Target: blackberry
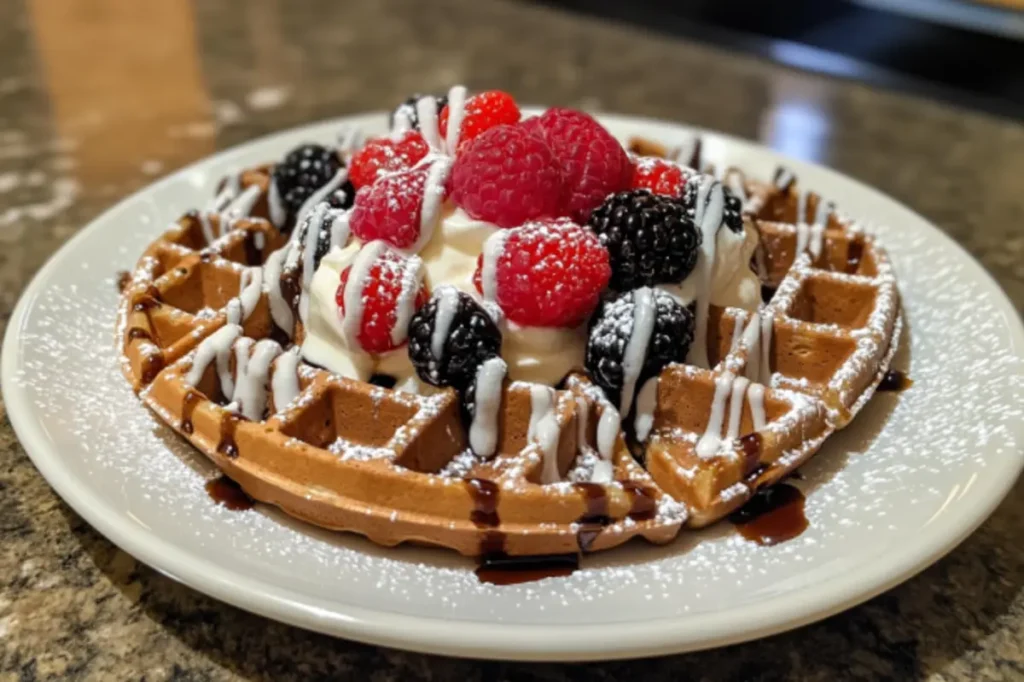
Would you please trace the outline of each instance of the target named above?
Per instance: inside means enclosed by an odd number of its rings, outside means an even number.
[[[415,313],[410,323],[408,345],[410,358],[420,378],[435,386],[452,387],[463,393],[473,383],[478,367],[489,358],[500,355],[502,337],[498,327],[482,306],[470,296],[450,286],[442,286],[435,291],[430,301]]]
[[[425,95],[419,94],[414,94],[408,98],[394,109],[389,117],[389,129],[394,131],[396,117],[400,114],[404,115],[408,120],[412,129],[419,129],[419,123],[418,114],[416,110],[416,102]],[[437,112],[439,116],[441,111],[447,104],[448,100],[447,96],[434,96],[437,103]]]
[[[620,292],[660,283],[678,283],[687,277],[696,265],[702,235],[686,210],[678,201],[666,196],[656,195],[645,189],[623,191],[610,196],[590,215],[589,225],[610,252],[612,272],[610,286]]]
[[[296,240],[302,253],[306,253],[307,239],[316,238],[316,243],[314,253],[314,273],[318,268],[323,258],[330,251],[332,244],[332,234],[331,227],[334,220],[342,210],[333,207],[330,201],[324,201],[306,213],[298,229]],[[310,229],[315,229],[315,236],[310,235]]]
[[[305,201],[318,189],[331,180],[344,164],[335,151],[317,144],[305,144],[293,150],[274,168],[273,177],[287,215],[286,225],[293,225],[299,210]],[[354,198],[354,191],[349,183],[338,189],[346,189],[346,195]]]
[[[723,223],[734,233],[738,234],[743,232],[742,203],[728,187],[721,184],[724,197]],[[688,216],[693,220],[696,210],[696,201],[700,183],[708,182],[720,183],[710,176],[699,176],[700,180],[695,178],[687,183],[680,201],[687,211]]]
[[[633,385],[633,398],[646,380],[660,373],[663,368],[672,362],[683,362],[693,341],[695,320],[693,310],[665,291],[645,287],[640,289],[619,294],[604,300],[591,321],[585,356],[585,366],[592,380],[604,390],[607,397],[616,405],[620,404],[625,383],[624,358],[634,330],[638,299],[641,305],[654,305],[654,322],[649,341],[643,355],[643,363]],[[627,414],[631,406],[623,405],[623,415]]]

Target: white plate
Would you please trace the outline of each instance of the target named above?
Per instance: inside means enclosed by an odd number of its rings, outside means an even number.
[[[146,245],[183,211],[206,202],[217,179],[229,170],[278,157],[300,141],[334,139],[342,124],[357,124],[372,132],[383,127],[383,115],[370,115],[309,126],[244,145],[191,166],[122,202],[89,225],[50,260],[27,289],[10,321],[2,356],[2,386],[9,416],[31,459],[59,494],[92,525],[135,557],[196,589],[243,608],[299,626],[373,643],[444,654],[515,659],[604,659],[678,652],[755,638],[813,621],[854,605],[910,577],[951,549],[983,521],[1010,488],[1021,468],[1024,330],[1011,304],[979,265],[927,221],[875,190],[823,168],[784,157],[750,143],[707,132],[705,150],[710,159],[739,165],[764,178],[782,161],[791,166],[803,185],[826,194],[849,214],[876,222],[900,277],[910,332],[895,365],[909,370],[915,386],[901,395],[881,394],[803,470],[810,529],[792,541],[768,549],[745,542],[726,524],[681,536],[667,548],[636,544],[584,559],[582,570],[567,578],[501,588],[478,583],[470,561],[440,550],[379,548],[358,537],[319,531],[266,508],[236,513],[215,505],[202,489],[212,467],[139,404],[118,371],[113,332],[116,299],[114,273],[132,266]],[[604,122],[619,136],[643,134],[669,142],[688,141],[693,131],[671,124],[606,115]]]

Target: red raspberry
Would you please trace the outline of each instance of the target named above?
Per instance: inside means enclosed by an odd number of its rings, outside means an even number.
[[[553,108],[538,117],[524,122],[525,127],[532,132],[543,136],[562,166],[565,185],[564,212],[580,223],[586,223],[590,214],[608,195],[625,189],[630,181],[632,167],[623,148],[612,135],[588,114],[571,109]]]
[[[429,293],[423,281],[423,262],[417,257],[407,258],[378,242],[365,245],[363,250],[384,246],[370,265],[363,280],[352,284],[360,287],[360,295],[363,305],[357,338],[362,348],[369,353],[383,353],[399,347],[407,341],[407,329],[402,329],[395,335],[395,327],[401,317],[407,327],[413,313],[429,301]],[[346,312],[345,293],[349,284],[350,266],[341,273],[339,285],[335,296],[340,315],[344,321]]]
[[[371,185],[382,174],[410,169],[428,153],[428,146],[419,131],[412,130],[405,133],[399,138],[383,137],[372,139],[361,149],[354,154],[349,165],[349,179],[356,188]]]
[[[353,234],[365,242],[381,239],[398,248],[408,248],[414,245],[420,236],[421,214],[429,165],[400,172],[384,175],[371,185],[363,187],[357,192],[350,220],[350,228]]]
[[[515,227],[532,218],[558,216],[561,200],[562,175],[557,160],[544,141],[517,126],[499,125],[488,130],[471,141],[456,159],[451,176],[452,199],[473,218],[490,222],[502,227]]]
[[[594,311],[611,275],[609,253],[592,231],[564,219],[532,222],[507,232],[504,244],[494,265],[496,298],[499,306],[510,321],[526,326],[574,327],[582,323]],[[481,271],[485,264],[481,256],[473,279],[482,294]]]
[[[515,124],[521,119],[521,113],[511,94],[495,90],[481,93],[466,99],[465,111],[460,131],[458,151],[462,151],[466,142],[476,137],[484,131],[501,124]],[[439,129],[442,138],[446,137],[449,112],[447,104],[441,111],[439,117]]]
[[[634,163],[633,174],[630,189],[647,189],[656,194],[674,197],[681,197],[689,175],[678,165],[656,157],[638,157]]]

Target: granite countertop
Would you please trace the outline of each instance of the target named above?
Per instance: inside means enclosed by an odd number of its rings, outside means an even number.
[[[154,3],[102,0],[83,3],[13,0],[0,4],[0,309],[4,326],[21,291],[50,254],[98,213],[141,186],[192,160],[264,133],[321,118],[393,105],[414,91],[438,91],[457,81],[476,89],[504,87],[524,101],[567,105],[680,120],[759,140],[794,155],[819,161],[882,189],[937,223],[983,262],[1020,308],[1024,303],[1024,128],[1020,124],[853,84],[797,73],[741,56],[519,2],[383,0],[291,3],[279,0]],[[368,680],[646,680],[904,679],[985,680],[1024,679],[1024,546],[1024,486],[1021,482],[987,522],[956,550],[914,579],[850,611],[791,633],[723,650],[644,661],[578,666],[481,663],[404,653],[332,639],[274,623],[216,602],[144,567],[92,530],[49,489],[16,440],[5,412],[0,429],[0,680],[74,679],[215,680],[363,679]]]

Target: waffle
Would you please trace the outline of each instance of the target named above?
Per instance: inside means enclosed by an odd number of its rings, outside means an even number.
[[[386,547],[407,542],[447,547],[464,554],[534,555],[600,551],[639,537],[658,544],[671,541],[685,524],[697,528],[724,517],[762,487],[780,480],[809,458],[832,432],[844,426],[867,400],[887,368],[900,331],[898,294],[888,260],[874,238],[835,213],[817,194],[800,192],[784,173],[773,183],[759,183],[730,168],[722,177],[745,194],[745,227],[761,234],[756,261],[769,300],[757,312],[707,306],[705,366],[673,364],[638,390],[637,410],[625,420],[581,369],[555,387],[504,380],[495,409],[494,456],[475,456],[457,395],[451,388],[420,395],[339,376],[301,359],[311,249],[294,230],[288,238],[268,165],[225,180],[207,210],[185,214],[147,248],[119,299],[118,332],[123,372],[145,404],[254,498],[318,526],[359,533]],[[331,241],[347,240],[345,221],[334,221]]]

